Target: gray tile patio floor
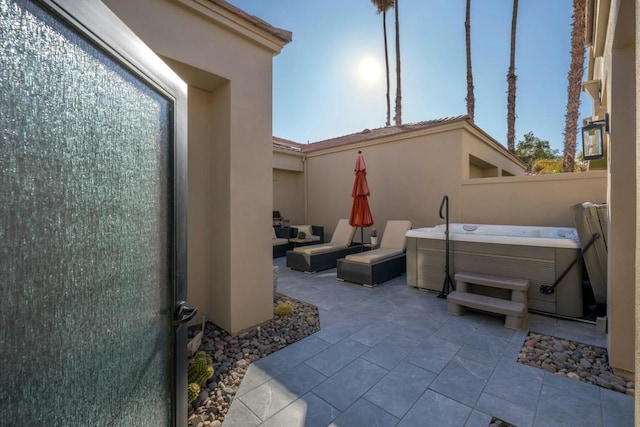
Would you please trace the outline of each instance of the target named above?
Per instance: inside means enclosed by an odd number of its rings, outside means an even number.
[[[606,346],[606,336],[596,332],[594,325],[531,314],[524,330],[514,331],[503,328],[503,318],[469,312],[459,317],[446,315],[446,300],[406,285],[406,277],[402,276],[372,289],[336,280],[336,269],[310,274],[287,270],[284,257],[273,261],[279,268],[278,292],[315,305],[319,308],[321,328],[319,332],[253,363],[249,368],[224,422],[224,427],[275,426],[339,426],[343,427],[374,426],[488,426],[492,415],[518,426],[632,426],[634,421],[634,401],[632,397],[516,363],[516,359],[528,330],[601,346]]]

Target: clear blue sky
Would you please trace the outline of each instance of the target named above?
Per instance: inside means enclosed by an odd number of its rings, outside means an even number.
[[[273,135],[303,143],[318,141],[385,125],[386,111],[382,18],[369,0],[228,0],[233,4],[275,26],[292,31],[293,39],[273,61]],[[402,76],[403,122],[407,123],[466,114],[466,65],[464,32],[465,0],[399,0]],[[519,1],[516,55],[517,92],[516,107],[516,143],[529,131],[550,142],[552,148],[562,150],[567,96],[567,75],[569,67],[572,2],[568,0]],[[509,59],[512,0],[472,0],[471,20],[472,38],[472,59],[476,102],[475,123],[506,147],[506,77]],[[392,118],[395,96],[394,21],[392,12],[388,17],[391,80]],[[580,118],[590,116],[591,100],[583,93]],[[361,71],[361,63],[367,59],[375,64]],[[374,74],[377,61],[379,74]]]

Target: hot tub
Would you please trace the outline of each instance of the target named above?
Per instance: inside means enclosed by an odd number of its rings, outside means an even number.
[[[582,271],[582,260],[576,263],[557,286],[554,293],[547,295],[540,293],[540,285],[551,286],[570,264],[580,254],[580,243],[575,228],[492,225],[484,224],[449,224],[450,253],[450,272],[452,279],[457,271],[464,271],[527,279],[531,282],[528,294],[528,309],[557,315],[578,318],[583,316]],[[444,281],[445,251],[445,224],[433,227],[410,230],[407,234],[407,282],[409,286],[440,292]],[[476,287],[472,291],[509,298],[505,291]]]

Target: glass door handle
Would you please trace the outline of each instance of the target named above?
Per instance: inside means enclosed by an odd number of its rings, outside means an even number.
[[[174,320],[173,322],[174,326],[189,322],[190,320],[194,318],[197,313],[197,308],[190,308],[187,306],[185,301],[180,301],[175,311],[174,316]]]

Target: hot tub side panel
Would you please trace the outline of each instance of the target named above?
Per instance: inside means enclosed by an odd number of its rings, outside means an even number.
[[[582,317],[581,263],[576,264],[551,295],[545,295],[540,292],[540,285],[550,286],[574,258],[579,250],[517,245],[503,245],[450,240],[450,273],[453,278],[458,270],[528,279],[531,281],[528,297],[529,309],[570,317]],[[432,291],[441,291],[444,279],[445,251],[445,240],[409,238],[412,242],[407,252],[408,285]],[[474,287],[472,291],[502,298],[499,290],[493,290],[482,287]],[[409,278],[409,270],[413,276]]]

